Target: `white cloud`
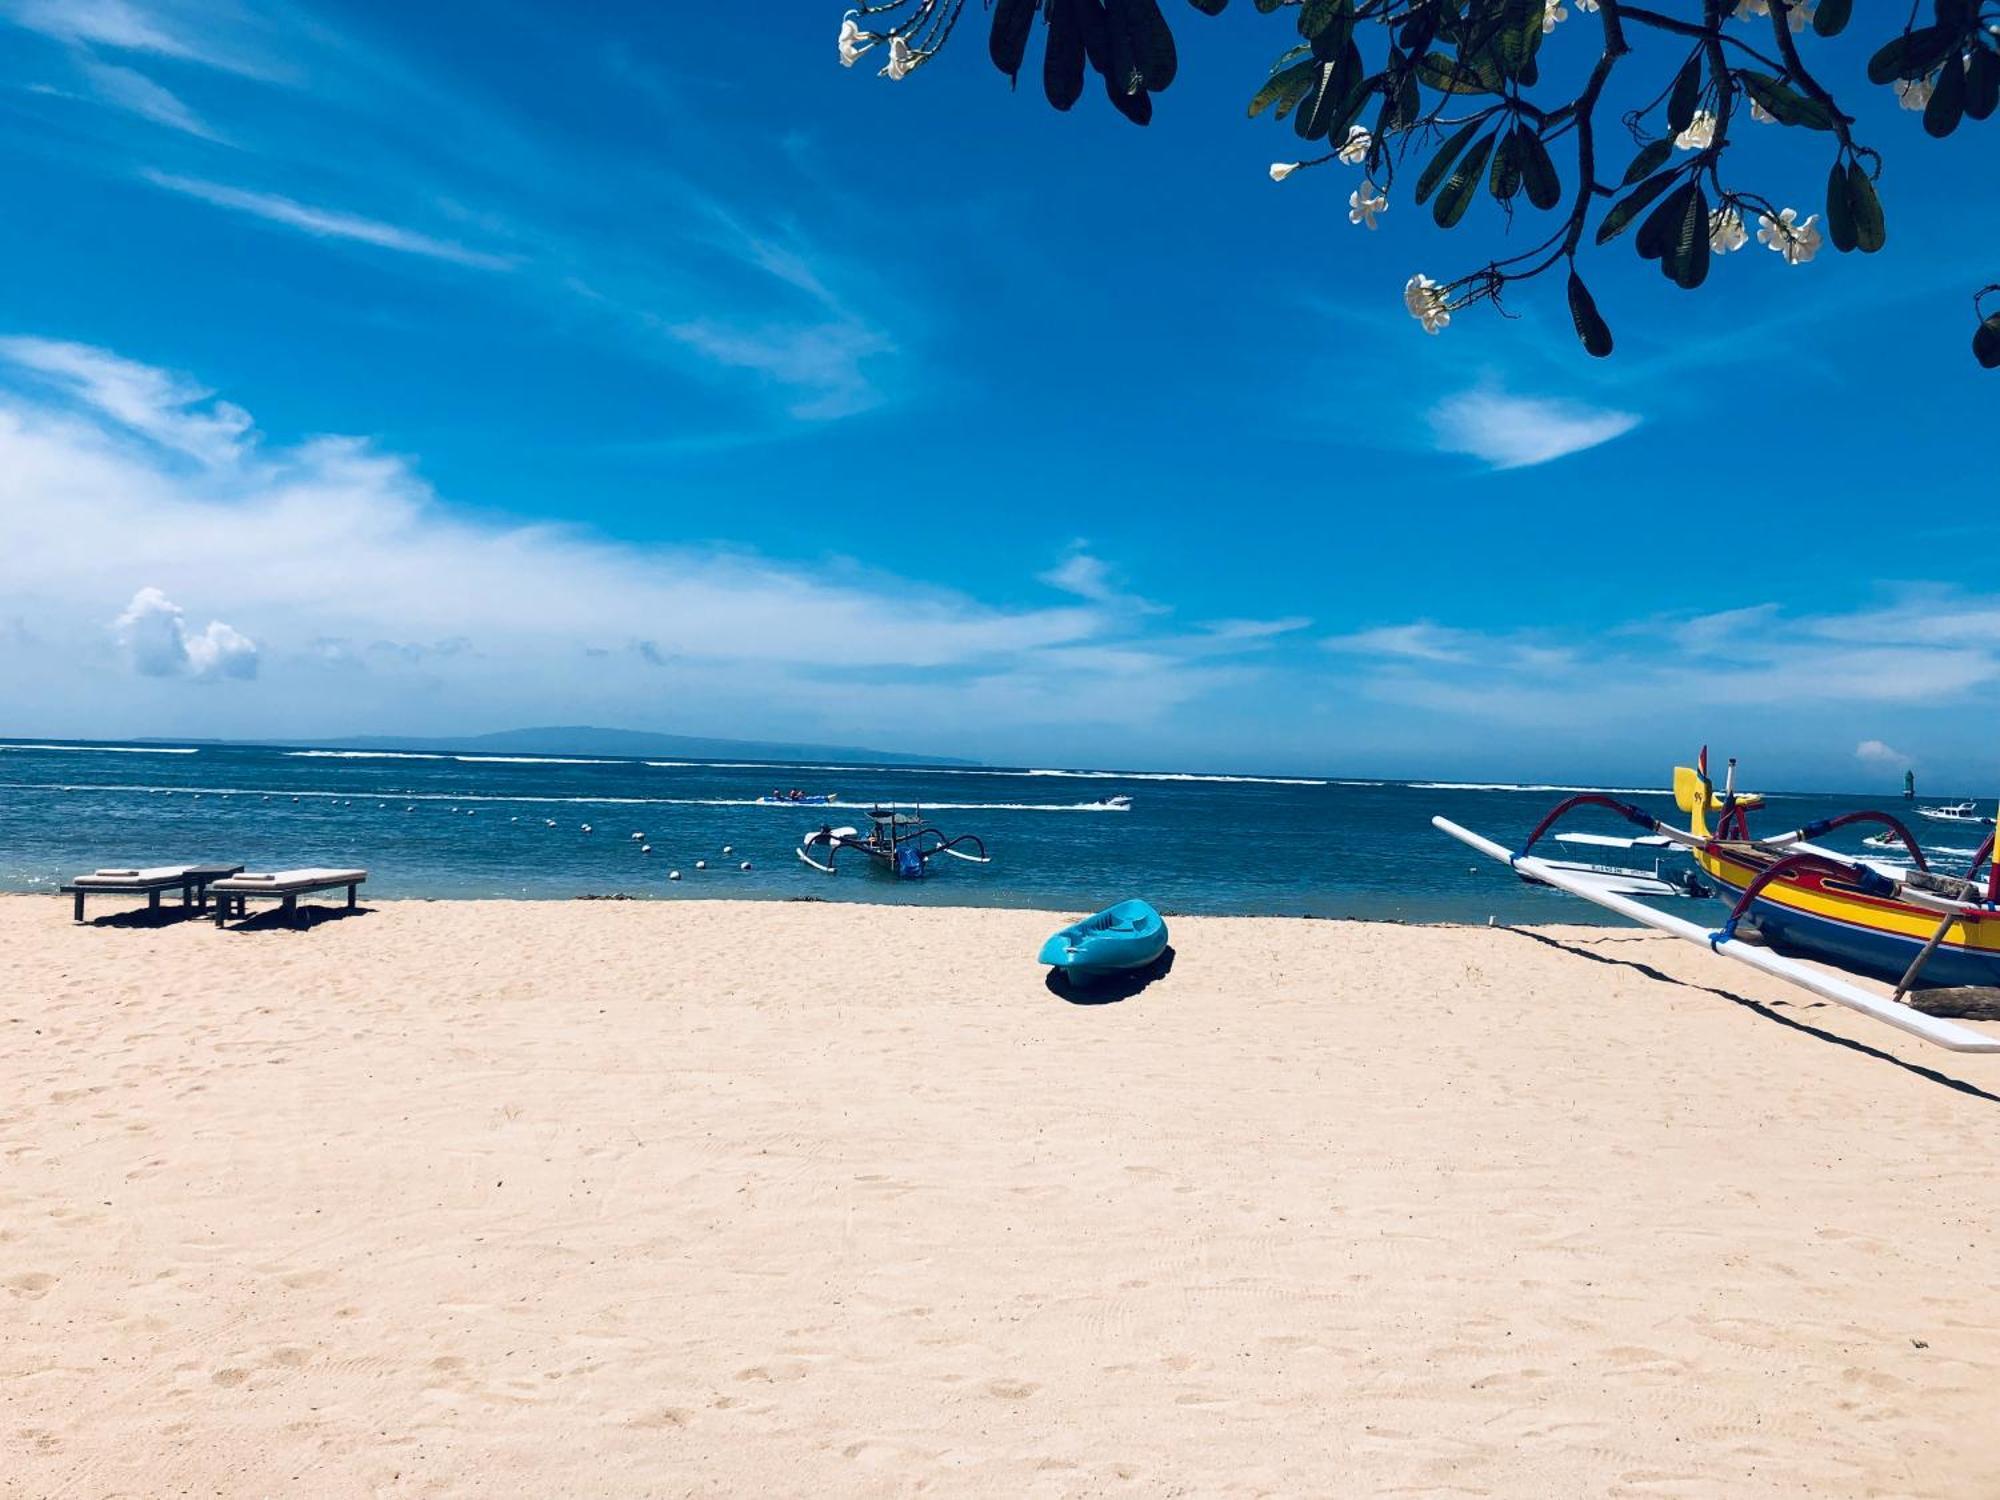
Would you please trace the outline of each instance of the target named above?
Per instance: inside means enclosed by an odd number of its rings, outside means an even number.
[[[1500,470],[1541,464],[1609,442],[1639,426],[1640,416],[1563,401],[1512,396],[1492,391],[1472,390],[1444,399],[1431,410],[1430,419],[1436,446],[1443,451],[1468,454]]]
[[[199,386],[96,349],[46,340],[0,340],[0,355],[60,391],[60,402],[0,394],[0,599],[48,641],[37,709],[67,706],[71,720],[134,733],[147,727],[130,678],[258,676],[257,692],[203,702],[241,716],[196,732],[345,732],[439,722],[492,725],[561,718],[779,736],[916,738],[926,725],[963,743],[988,723],[1138,724],[1231,678],[1227,647],[1137,632],[1131,611],[1085,599],[1044,608],[1007,608],[850,561],[787,566],[725,549],[626,545],[565,528],[475,523],[438,501],[408,463],[355,438],[322,437],[289,447],[267,443],[235,407],[218,419]],[[255,642],[221,619],[195,629],[174,601],[195,599],[227,620],[256,620]],[[55,640],[116,645],[58,664]],[[130,592],[145,578],[169,583],[173,598],[156,588]],[[110,642],[101,625],[127,597]]]
[[[20,27],[72,45],[145,53],[262,79],[273,79],[283,73],[242,44],[245,34],[255,29],[247,17],[232,13],[236,7],[201,4],[196,0],[150,0],[0,0],[0,16]]]
[[[155,586],[141,587],[111,627],[133,670],[143,676],[162,677],[175,676],[253,678],[257,672],[259,656],[257,643],[222,621],[211,621],[199,631],[188,630],[182,609]]]
[[[177,130],[211,141],[222,139],[182,99],[160,84],[131,68],[84,59],[80,67],[97,97],[105,103]]]
[[[1062,561],[1037,576],[1039,581],[1057,590],[1106,607],[1138,614],[1157,614],[1165,612],[1161,605],[1122,590],[1112,567],[1091,551],[1087,542],[1079,540],[1071,544]]]
[[[894,352],[894,346],[879,331],[859,322],[842,320],[800,325],[772,324],[753,329],[739,328],[706,318],[666,326],[665,332],[677,342],[721,364],[755,372],[780,385],[794,388],[797,393],[788,408],[791,415],[808,420],[833,420],[875,407],[881,398],[866,372],[868,361]]]
[[[1909,767],[1914,758],[1878,739],[1867,739],[1858,744],[1854,756],[1866,766],[1887,768]]]
[[[1427,620],[1407,624],[1372,628],[1326,639],[1322,644],[1328,650],[1378,659],[1448,664],[1464,663],[1472,660],[1471,649],[1478,639],[1466,632],[1439,626]]]
[[[212,393],[180,377],[86,345],[31,337],[0,337],[0,359],[43,378],[77,402],[160,445],[211,465],[233,461],[252,423],[247,413],[227,402],[211,401]]]
[[[324,238],[342,239],[486,270],[512,270],[518,263],[512,257],[492,254],[381,221],[302,203],[280,195],[239,189],[224,185],[149,169],[140,174],[147,181],[160,188]]]

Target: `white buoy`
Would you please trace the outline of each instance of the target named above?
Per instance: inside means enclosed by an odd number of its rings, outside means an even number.
[[[555,827],[557,822],[553,819],[545,819],[545,825],[549,827]]]
[[[746,860],[741,863],[740,868],[743,871],[748,871],[752,869],[751,862]]]
[[[592,832],[592,825],[585,823],[580,825],[582,833],[588,834]]]
[[[652,846],[649,844],[642,844],[639,852],[643,855],[649,855],[652,851]]]
[[[668,877],[670,881],[678,881],[682,878],[680,870],[671,870]]]
[[[646,835],[642,832],[636,831],[630,835],[630,839],[643,841]]]
[[[727,845],[723,845],[721,853],[726,856],[733,854],[733,846]]]
[[[696,870],[705,870],[707,867],[705,860],[697,860],[695,866]]]

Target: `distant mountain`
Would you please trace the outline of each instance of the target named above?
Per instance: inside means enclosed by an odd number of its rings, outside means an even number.
[[[711,738],[588,726],[550,726],[509,730],[470,736],[363,736],[307,742],[315,748],[509,754],[592,755],[640,758],[654,756],[694,759],[759,760],[778,762],[841,761],[850,763],[968,765],[978,762],[844,746]]]

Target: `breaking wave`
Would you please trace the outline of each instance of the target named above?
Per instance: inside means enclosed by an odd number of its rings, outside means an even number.
[[[174,747],[42,744],[24,743],[0,743],[0,751],[33,751],[186,755],[199,753],[198,747]]]
[[[864,814],[872,804],[867,801],[812,805],[766,803],[754,798],[692,798],[608,796],[558,796],[436,791],[386,793],[361,789],[326,790],[281,787],[185,786],[4,782],[0,787],[23,790],[233,796],[372,802],[383,806],[397,803],[510,804],[602,806],[674,806],[755,807],[813,815]],[[1116,796],[1095,801],[1063,804],[991,802],[922,802],[921,811],[1011,811],[1045,813],[1123,813],[1131,811],[1131,798]]]

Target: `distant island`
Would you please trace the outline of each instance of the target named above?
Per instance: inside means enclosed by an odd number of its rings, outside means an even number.
[[[334,740],[286,741],[307,748],[441,752],[483,754],[591,755],[639,758],[659,756],[694,759],[734,759],[782,762],[833,761],[873,764],[973,765],[979,762],[940,756],[910,754],[849,746],[713,738],[591,726],[543,726],[464,736],[355,736]]]

